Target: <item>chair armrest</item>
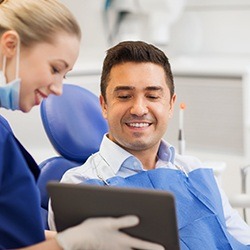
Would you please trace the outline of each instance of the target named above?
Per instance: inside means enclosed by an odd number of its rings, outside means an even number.
[[[243,208],[250,208],[250,195],[246,194],[240,194],[233,196],[229,197],[230,204],[234,207]]]

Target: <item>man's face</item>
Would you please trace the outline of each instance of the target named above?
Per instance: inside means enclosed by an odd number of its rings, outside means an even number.
[[[166,82],[165,72],[161,66],[151,63],[135,63],[130,62],[114,66],[110,73],[110,79],[106,91],[106,103],[101,95],[100,99],[103,113],[109,124],[109,138],[116,143],[132,154],[141,151],[146,151],[153,148],[158,149],[160,141],[166,131],[169,119],[173,111],[173,106],[175,99],[175,95],[171,98],[169,89]]]

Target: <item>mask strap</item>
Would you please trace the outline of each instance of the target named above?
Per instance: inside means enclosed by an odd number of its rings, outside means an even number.
[[[17,45],[17,49],[16,64],[16,77],[14,78],[18,79],[19,77],[19,73],[20,59],[20,40],[19,40]]]
[[[3,64],[2,71],[4,76],[5,76],[6,64],[6,57],[4,54],[3,59]]]
[[[7,56],[3,55],[3,59],[2,70],[0,70],[0,86],[4,86],[6,83],[5,73],[6,67],[6,57]]]

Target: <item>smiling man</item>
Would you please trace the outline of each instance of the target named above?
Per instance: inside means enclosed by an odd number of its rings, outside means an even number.
[[[115,66],[110,70],[109,81],[105,92],[100,98],[104,117],[107,119],[109,126],[108,138],[130,153],[138,158],[146,169],[151,169],[155,167],[157,158],[157,154],[161,139],[166,131],[168,121],[172,111],[175,95],[171,96],[169,89],[166,83],[166,77],[163,68],[156,64],[148,62],[140,63],[130,62],[126,62]]]
[[[196,157],[177,155],[174,147],[162,139],[167,129],[168,123],[172,115],[176,97],[171,69],[168,59],[164,53],[154,46],[140,41],[135,42],[122,42],[107,51],[107,55],[104,61],[101,80],[101,92],[100,101],[104,118],[108,120],[109,130],[103,138],[99,151],[90,157],[84,165],[70,170],[64,175],[62,182],[91,184],[158,189],[169,191],[173,193],[176,199],[177,215],[181,249],[212,249],[250,249],[250,228],[231,207],[225,194],[218,186],[211,169],[203,168],[202,164]],[[49,224],[54,224],[51,216]]]

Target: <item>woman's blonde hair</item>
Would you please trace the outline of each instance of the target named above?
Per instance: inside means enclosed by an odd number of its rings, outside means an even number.
[[[53,39],[56,33],[61,32],[65,32],[76,36],[81,40],[81,31],[79,25],[76,20],[72,13],[63,4],[56,0],[0,0],[0,37],[6,30],[13,30],[17,32],[20,37],[21,45],[26,46],[30,46],[36,43],[43,42],[53,42]]]

